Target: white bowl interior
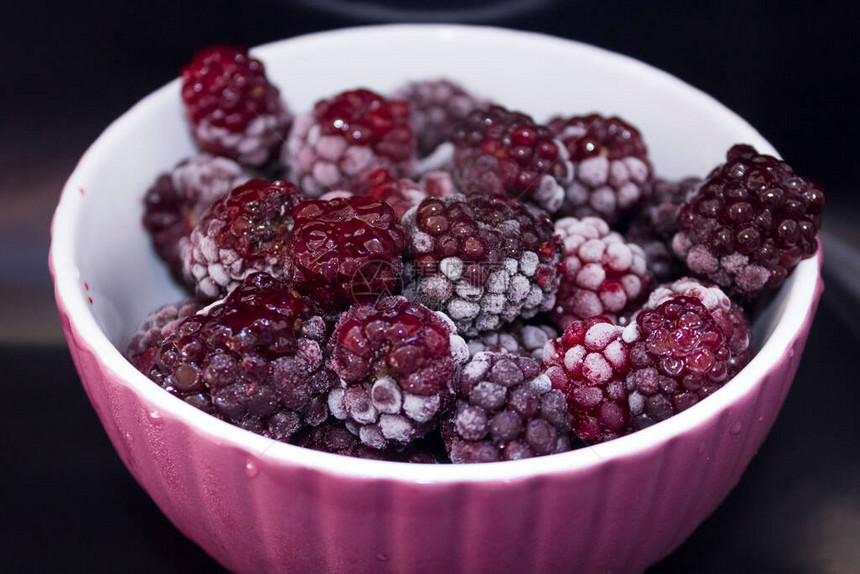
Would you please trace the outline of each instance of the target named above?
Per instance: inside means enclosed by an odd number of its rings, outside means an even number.
[[[317,34],[266,45],[254,50],[295,113],[306,111],[317,99],[360,86],[388,93],[409,79],[448,77],[507,106],[546,120],[552,115],[597,112],[620,115],[640,128],[659,175],[670,178],[705,174],[724,159],[726,150],[735,142],[751,143],[764,153],[777,154],[773,147],[740,117],[706,95],[663,72],[629,58],[577,43],[534,34],[489,28],[394,25]],[[74,324],[114,371],[123,373],[130,385],[153,386],[137,373],[110,344],[122,350],[128,338],[146,314],[165,303],[184,297],[156,256],[141,223],[143,195],[158,174],[194,152],[181,111],[178,80],[148,96],[108,128],[85,155],[67,183],[54,221],[52,255],[58,291]],[[790,301],[791,291],[805,290],[794,298],[808,297],[816,262],[804,262],[755,327],[759,345],[771,335]],[[217,430],[241,441],[248,433],[239,429]],[[795,287],[799,273],[806,276],[804,287]],[[157,389],[165,402],[174,399]],[[755,384],[752,374],[745,385]]]

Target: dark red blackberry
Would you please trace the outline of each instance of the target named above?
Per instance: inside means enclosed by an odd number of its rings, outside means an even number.
[[[405,233],[394,211],[386,204],[367,197],[352,197],[344,199],[310,200],[299,204],[293,211],[294,228],[289,238],[285,268],[286,275],[302,292],[310,294],[326,312],[335,313],[356,302],[372,301],[396,290],[402,274],[402,255],[405,245]]]
[[[146,374],[163,388],[192,405],[231,423],[277,440],[287,440],[303,425],[317,426],[329,416],[325,398],[338,379],[324,366],[325,322],[318,316],[314,316],[309,302],[301,296],[286,282],[261,273],[248,276],[224,301],[209,307],[206,311],[184,319],[161,344],[155,357],[155,364]]]
[[[612,231],[604,220],[594,217],[586,217],[580,220],[575,218],[563,218],[556,221],[555,227],[563,242],[563,259],[565,267],[552,315],[553,320],[563,329],[576,320],[600,315],[621,323],[644,301],[653,283],[653,279],[647,269],[644,253],[638,245],[626,242],[620,234]]]
[[[442,429],[448,453],[453,463],[470,463],[520,459],[563,452],[571,450],[570,417],[563,393],[553,388],[548,377],[540,376],[541,362],[533,358],[503,353],[479,352],[464,366],[459,376],[457,404],[451,417],[443,422]]]
[[[200,149],[213,154],[232,158],[245,165],[261,166],[274,157],[284,141],[292,118],[277,89],[266,77],[264,66],[260,61],[249,56],[247,49],[225,46],[213,46],[196,54],[194,59],[182,69],[182,96],[193,139]]]
[[[392,444],[405,444],[433,429],[453,396],[454,379],[459,366],[468,359],[468,347],[447,318],[403,297],[384,297],[375,304],[354,305],[339,319],[328,345],[330,368],[341,378],[341,386],[331,391],[328,399],[329,409],[336,418],[346,421],[347,427],[367,445],[376,448],[384,448]]]
[[[694,193],[701,183],[701,179],[690,177],[677,182],[659,179],[654,182],[650,193],[644,200],[632,220],[625,235],[628,241],[638,244],[645,254],[648,268],[658,281],[671,281],[685,274],[683,263],[673,254],[671,247],[671,239],[677,231],[677,216],[682,205],[690,195]]]
[[[187,247],[190,234],[204,212],[213,202],[224,196],[235,187],[251,178],[240,165],[230,159],[203,154],[198,154],[180,163],[170,172],[161,174],[145,195],[143,225],[150,235],[156,251],[176,276],[182,277],[182,253]]]
[[[497,331],[489,331],[467,341],[471,355],[473,356],[480,352],[506,353],[534,358],[542,361],[544,347],[549,340],[558,337],[559,333],[551,326],[543,324],[527,324],[519,322],[515,322]]]
[[[400,99],[409,102],[411,107],[411,125],[417,139],[419,157],[429,156],[441,143],[449,140],[456,126],[473,110],[487,105],[486,101],[471,94],[458,84],[446,79],[409,82],[394,94]]]
[[[719,389],[748,363],[753,354],[750,326],[740,307],[717,289],[689,284],[689,280],[681,280],[656,292],[647,305],[637,316],[635,321],[636,337],[630,348],[631,371],[626,380],[633,430],[652,425],[690,407]]]
[[[283,163],[288,166],[290,177],[308,196],[315,197],[334,189],[349,189],[357,176],[379,168],[387,169],[396,178],[413,176],[416,166],[416,145],[414,135],[409,125],[410,109],[408,102],[394,99],[387,99],[369,90],[361,89],[342,93],[330,99],[318,101],[312,111],[297,117],[282,153]]]
[[[539,125],[530,117],[522,113],[509,111],[499,105],[471,111],[452,134],[451,140],[455,147],[452,174],[455,182],[463,193],[470,195],[506,195],[534,203],[552,213],[561,206],[565,186],[572,176],[571,165],[565,149],[546,126]]]
[[[370,197],[378,201],[384,202],[392,207],[400,220],[407,211],[428,197],[446,197],[454,194],[453,184],[449,174],[445,172],[432,172],[424,175],[420,183],[407,178],[396,179],[386,169],[378,169],[362,175],[354,183],[351,189],[352,195]]]
[[[823,191],[813,183],[797,174],[784,162],[771,156],[758,154],[751,145],[735,145],[728,151],[726,163],[715,168],[692,197],[682,207],[678,217],[678,232],[672,240],[673,251],[685,261],[692,272],[721,286],[731,296],[754,298],[765,290],[779,287],[800,260],[812,256],[817,250],[816,235],[820,225],[825,198]]]
[[[265,272],[277,277],[282,275],[287,239],[293,223],[290,210],[303,199],[294,185],[283,180],[267,181],[255,179],[235,188],[225,197],[215,202],[205,213],[190,235],[188,248],[184,250],[183,271],[186,281],[195,286],[197,295],[208,300],[215,300],[227,294],[247,276],[255,272]]]
[[[426,464],[435,464],[444,462],[444,457],[438,454],[421,440],[415,441],[407,445],[391,445],[384,449],[373,448],[361,442],[360,438],[351,432],[343,421],[331,418],[317,427],[306,426],[300,429],[290,442],[304,448],[363,459],[380,460]]]
[[[653,170],[642,138],[638,130],[620,118],[592,114],[567,118],[557,117],[550,121],[549,127],[553,134],[562,141],[574,166],[574,177],[566,187],[565,199],[561,209],[562,215],[580,217],[597,215],[611,223],[617,222],[622,212],[630,210],[648,192]]]
[[[195,314],[201,309],[202,305],[197,300],[187,300],[182,302],[166,304],[147,316],[130,339],[125,353],[130,362],[141,372],[147,373],[154,364],[156,354],[163,340],[175,331],[180,322],[184,319]]]
[[[409,234],[409,257],[411,268],[405,294],[432,308],[438,308],[452,318],[462,335],[472,337],[483,331],[494,330],[519,318],[528,318],[553,307],[559,276],[559,244],[554,234],[552,222],[542,210],[529,208],[514,198],[476,195],[443,199],[428,198],[404,218],[404,226]]]
[[[573,430],[580,439],[590,442],[601,442],[630,433],[631,418],[626,380],[631,368],[629,356],[631,345],[622,338],[623,328],[613,324],[607,318],[598,316],[583,320],[572,321],[560,338],[549,341],[544,351],[545,376],[552,382],[552,387],[561,390],[566,397],[573,422]]]

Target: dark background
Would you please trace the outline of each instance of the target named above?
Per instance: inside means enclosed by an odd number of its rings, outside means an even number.
[[[860,272],[858,104],[860,4],[852,2],[690,1],[638,2],[583,0],[390,2],[255,0],[180,4],[166,0],[95,1],[62,4],[32,0],[5,9],[0,17],[0,367],[3,403],[0,419],[0,548],[6,572],[214,572],[220,567],[170,525],[121,465],[87,402],[62,339],[46,265],[50,216],[64,181],[83,152],[106,125],[143,96],[173,78],[195,50],[212,43],[257,44],[319,30],[392,21],[444,21],[494,25],[538,31],[587,42],[632,56],[668,71],[711,94],[752,123],[800,173],[819,181],[828,192],[824,233],[826,289],[794,387],[769,438],[732,494],[684,545],[650,572],[860,572],[860,435],[856,422],[860,396],[857,373]]]

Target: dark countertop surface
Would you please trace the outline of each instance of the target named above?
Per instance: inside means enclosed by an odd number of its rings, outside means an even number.
[[[860,399],[857,370],[860,292],[860,202],[856,187],[860,116],[855,109],[860,73],[860,4],[840,1],[786,3],[773,0],[696,3],[674,0],[658,3],[585,0],[441,0],[432,4],[411,1],[259,0],[178,4],[164,0],[59,4],[32,0],[0,18],[0,42],[6,55],[0,82],[0,367],[5,416],[0,417],[0,509],[3,513],[0,542],[6,572],[215,572],[221,568],[170,524],[130,476],[109,443],[83,391],[62,338],[46,263],[50,217],[63,182],[84,150],[110,122],[140,98],[171,79],[195,50],[213,43],[258,44],[311,31],[390,21],[453,21],[533,30],[592,43],[651,63],[708,92],[755,125],[797,171],[819,181],[828,193],[824,234],[826,288],[795,383],[771,434],[728,499],[678,550],[648,572],[708,572],[850,573],[860,571],[860,428],[855,419]]]

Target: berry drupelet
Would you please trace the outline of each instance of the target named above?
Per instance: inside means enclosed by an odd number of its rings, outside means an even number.
[[[403,267],[402,256],[406,240],[406,234],[395,213],[389,205],[369,197],[349,197],[326,200],[311,200],[298,204],[293,211],[294,226],[288,242],[285,263],[285,274],[298,289],[313,296],[324,312],[335,315],[353,303],[372,301],[395,292],[399,286]]]
[[[520,322],[514,322],[500,330],[494,331],[489,331],[467,341],[471,355],[473,356],[480,352],[508,353],[542,360],[544,347],[549,340],[558,337],[559,333],[550,325],[542,324],[527,324]]]
[[[247,276],[255,272],[265,272],[277,277],[283,275],[285,248],[292,225],[292,209],[303,199],[294,184],[281,180],[269,181],[254,179],[236,188],[210,206],[190,235],[188,248],[184,250],[183,273],[187,282],[194,286],[198,296],[211,301],[225,296]]]
[[[232,158],[244,165],[262,166],[275,156],[283,143],[293,117],[281,98],[279,90],[267,79],[263,63],[249,55],[247,49],[225,46],[213,46],[198,53],[182,71],[182,98],[193,139],[201,151]]]
[[[574,168],[574,178],[567,184],[561,214],[575,217],[598,216],[613,224],[617,222],[622,214],[637,204],[648,193],[653,171],[644,143],[638,130],[618,117],[604,117],[596,114],[566,118],[557,117],[550,121],[549,127],[555,137],[559,138],[567,150]]]
[[[694,194],[682,207],[678,216],[678,230],[672,241],[672,248],[694,274],[719,284],[729,295],[749,299],[755,298],[765,290],[777,288],[800,261],[813,255],[817,248],[816,234],[820,226],[825,197],[823,191],[813,183],[797,174],[784,162],[771,156],[759,154],[751,145],[735,145],[728,151],[726,162],[714,169]]]
[[[430,172],[424,175],[419,183],[407,178],[398,179],[385,169],[379,169],[364,174],[357,179],[350,190],[353,195],[369,197],[388,204],[396,213],[399,220],[412,208],[428,197],[447,197],[454,194],[454,187],[450,175],[446,172]]]
[[[644,253],[638,245],[626,242],[620,234],[611,230],[605,221],[596,217],[587,217],[580,219],[569,217],[557,220],[555,226],[563,245],[564,270],[552,315],[553,319],[560,328],[565,329],[572,321],[601,315],[618,322],[623,322],[646,297],[653,283],[653,279],[647,269]]]
[[[410,126],[410,105],[405,101],[385,98],[369,90],[359,89],[342,93],[330,99],[318,101],[313,110],[297,118],[282,152],[282,161],[289,169],[289,176],[308,196],[317,197],[329,191],[340,189],[349,189],[355,179],[364,173],[380,168],[387,169],[396,178],[413,176],[416,166],[416,148],[415,137]]]
[[[328,416],[326,397],[338,378],[324,366],[324,348],[327,332],[324,319],[313,314],[312,304],[300,295],[286,282],[261,273],[249,276],[224,300],[197,314],[184,319],[160,345],[155,355],[155,363],[145,374],[166,390],[196,407],[231,423],[277,440],[288,440],[302,425],[319,426]]]
[[[125,355],[138,370],[145,373],[154,365],[156,354],[163,340],[173,333],[182,320],[195,314],[201,309],[202,305],[197,300],[188,300],[178,303],[168,303],[146,317],[129,340]]]
[[[444,312],[453,319],[462,335],[472,337],[483,331],[493,330],[520,317],[527,318],[553,307],[559,278],[560,248],[550,219],[542,210],[530,208],[512,197],[475,195],[470,197],[457,196],[445,199],[428,198],[404,217],[404,226],[408,233],[409,282],[405,290],[407,296]]]
[[[436,426],[441,414],[452,401],[456,371],[468,358],[468,348],[448,318],[400,296],[385,297],[374,304],[354,305],[339,319],[328,345],[330,367],[340,378],[340,386],[330,392],[328,398],[329,409],[336,418],[346,421],[347,427],[367,445],[379,449],[395,444],[405,444],[426,434]]]
[[[143,225],[150,235],[156,252],[167,264],[176,277],[181,277],[183,251],[187,248],[190,234],[205,211],[213,202],[225,196],[235,187],[249,180],[250,176],[239,164],[227,158],[212,156],[208,154],[199,154],[180,163],[169,172],[160,175],[144,197],[144,208]]]
[[[572,176],[572,170],[566,150],[546,126],[539,125],[529,116],[496,105],[471,111],[454,131],[450,140],[455,145],[452,176],[460,191],[468,195],[505,195],[534,203],[553,214],[561,205],[564,195],[564,188]]]

